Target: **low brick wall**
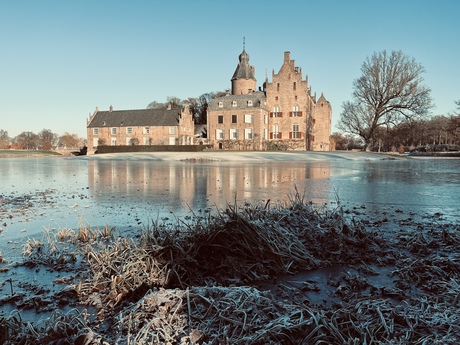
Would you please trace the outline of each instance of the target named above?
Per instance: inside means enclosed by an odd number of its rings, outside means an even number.
[[[199,152],[213,148],[212,145],[141,145],[119,146],[108,146],[104,145],[97,147],[96,154],[110,153],[137,152]]]

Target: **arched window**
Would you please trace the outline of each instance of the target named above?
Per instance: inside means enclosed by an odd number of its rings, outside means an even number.
[[[293,106],[292,116],[294,117],[298,117],[302,115],[301,114],[300,110],[299,105],[298,106],[297,104]]]

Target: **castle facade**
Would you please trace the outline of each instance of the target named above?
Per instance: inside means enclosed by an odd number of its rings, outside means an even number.
[[[333,148],[330,142],[332,111],[331,106],[323,94],[316,100],[316,94],[312,95],[308,82],[308,77],[302,80],[302,72],[300,67],[296,67],[288,52],[284,52],[284,61],[278,73],[272,72],[272,79],[270,83],[267,76],[262,89],[257,90],[254,66],[249,65],[249,56],[244,49],[239,56],[239,63],[231,79],[232,88],[226,95],[213,100],[208,109],[207,127],[208,141],[215,149],[230,150],[298,150],[329,151]]]

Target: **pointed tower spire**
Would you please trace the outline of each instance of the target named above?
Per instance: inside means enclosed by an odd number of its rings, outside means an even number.
[[[231,80],[232,84],[232,94],[246,94],[255,91],[256,87],[256,80],[254,76],[254,67],[249,64],[249,56],[245,50],[245,37],[243,37],[243,50],[239,57],[239,63],[233,75]]]

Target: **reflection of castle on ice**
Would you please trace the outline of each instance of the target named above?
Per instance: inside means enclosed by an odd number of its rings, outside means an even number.
[[[275,195],[282,201],[286,201],[296,186],[301,194],[305,188],[306,197],[316,203],[323,203],[329,200],[329,187],[324,185],[329,183],[330,171],[330,166],[328,161],[308,162],[266,162],[260,164],[202,163],[188,163],[145,161],[95,160],[88,164],[88,183],[93,198],[99,199],[112,198],[123,200],[127,203],[152,205],[152,211],[158,208],[165,209],[171,212],[183,214],[185,209],[195,211],[201,209],[212,208],[225,202],[231,202],[235,197],[241,206],[245,201],[258,204],[269,199],[276,203]],[[322,188],[308,187],[314,185],[322,184]]]

